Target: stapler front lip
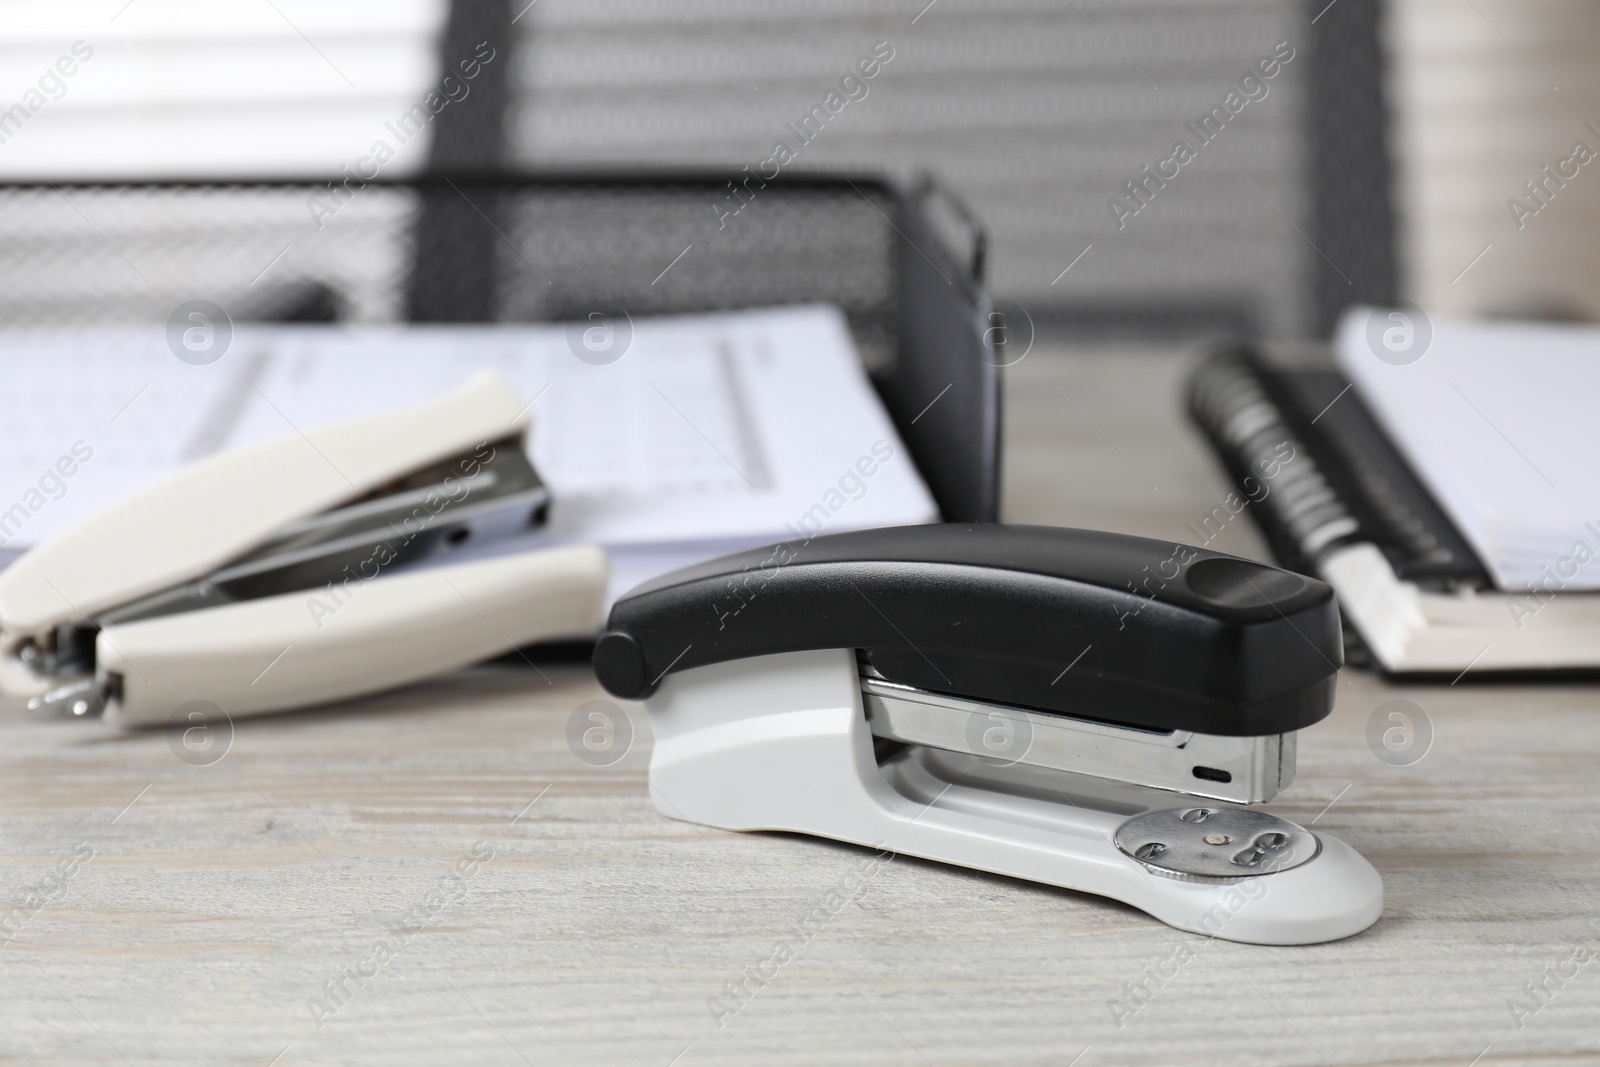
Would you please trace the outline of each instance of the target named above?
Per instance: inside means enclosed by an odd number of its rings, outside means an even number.
[[[181,704],[198,699],[231,716],[306,706],[394,686],[538,640],[586,636],[598,628],[609,566],[598,547],[570,548],[419,570],[413,564],[446,561],[457,547],[512,536],[544,523],[551,496],[523,450],[526,408],[508,385],[482,374],[454,392],[418,407],[308,430],[212,457],[122,498],[29,552],[0,574],[0,688],[42,711],[140,725],[164,722]]]
[[[722,827],[806,832],[1118,897],[1180,928],[1261,943],[1301,943],[1347,936],[1373,923],[1381,910],[1381,879],[1349,846],[1266,813],[1231,806],[1268,801],[1293,780],[1297,731],[1328,715],[1343,648],[1332,589],[1314,579],[1198,548],[1092,531],[996,525],[938,525],[863,531],[755,549],[661,577],[617,602],[595,653],[596,676],[613,696],[646,700],[657,742],[651,765],[652,794],[662,813]]]

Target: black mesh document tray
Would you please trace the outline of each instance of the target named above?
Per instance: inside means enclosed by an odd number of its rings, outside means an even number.
[[[461,174],[402,181],[89,182],[0,184],[0,326],[41,326],[162,321],[187,300],[210,299],[237,321],[520,322],[583,319],[593,310],[621,308],[634,315],[721,310],[826,301],[842,308],[870,376],[947,521],[993,521],[997,511],[999,444],[998,338],[982,286],[983,236],[968,211],[928,180],[907,189],[869,175],[787,174],[764,185],[745,172]],[[949,248],[951,231],[971,246],[960,254]]]

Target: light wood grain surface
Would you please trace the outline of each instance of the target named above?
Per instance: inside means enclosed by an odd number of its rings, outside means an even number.
[[[1354,669],[1343,672],[1334,716],[1300,736],[1299,778],[1271,809],[1341,837],[1370,857],[1387,882],[1386,916],[1367,934],[1322,947],[1264,948],[1194,938],[1105,900],[900,857],[871,867],[865,894],[837,912],[739,1012],[718,1022],[707,1003],[761,961],[873,853],[804,837],[712,831],[658,816],[646,797],[649,725],[633,706],[631,750],[608,768],[578,760],[566,739],[576,708],[604,695],[582,667],[479,669],[341,709],[238,723],[225,755],[208,765],[166,732],[118,736],[89,723],[36,723],[11,710],[0,721],[0,901],[0,1062],[291,1064],[979,1064],[1600,1064],[1600,959],[1573,964],[1573,950],[1600,951],[1600,690],[1590,686],[1390,688]],[[1225,483],[1179,411],[1180,355],[1148,350],[1036,352],[1008,373],[1006,516],[1013,520],[1099,527],[1174,539],[1221,500]],[[1367,722],[1381,703],[1410,699],[1433,725],[1432,749],[1411,767],[1388,766],[1368,748]],[[1262,544],[1241,517],[1216,546],[1259,557]],[[1129,982],[1146,990],[1136,1013],[1113,1012]],[[1195,950],[1172,973],[1180,942]]]

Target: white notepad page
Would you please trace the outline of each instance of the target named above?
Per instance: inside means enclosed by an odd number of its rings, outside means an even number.
[[[1336,347],[1338,364],[1394,443],[1477,552],[1499,587],[1518,591],[1533,586],[1567,591],[1600,589],[1600,328],[1507,322],[1431,321],[1431,339],[1420,358],[1410,359],[1406,344],[1416,344],[1418,323],[1392,318],[1388,309],[1353,308],[1341,320]]]
[[[415,404],[452,388],[480,369],[494,370],[531,404],[534,424],[529,452],[555,498],[549,526],[513,548],[593,541],[614,548],[617,591],[663,570],[737,548],[812,533],[936,520],[936,507],[859,363],[842,315],[833,307],[815,306],[633,320],[629,348],[615,362],[600,366],[577,358],[562,325],[385,327],[239,326],[223,359],[197,367],[175,358],[161,328],[0,332],[0,418],[8,430],[0,457],[0,541],[13,550],[34,544],[115,497],[203,455],[330,421]]]

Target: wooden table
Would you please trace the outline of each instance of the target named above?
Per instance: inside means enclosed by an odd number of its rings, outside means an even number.
[[[185,749],[180,734],[113,735],[92,724],[0,719],[0,897],[13,903],[0,934],[0,1062],[416,1063],[775,1064],[1549,1064],[1600,1063],[1600,961],[1572,957],[1600,950],[1595,911],[1600,885],[1600,691],[1586,686],[1389,688],[1356,669],[1342,672],[1337,711],[1300,738],[1299,778],[1271,809],[1341,837],[1369,857],[1387,881],[1386,915],[1370,932],[1333,945],[1274,949],[1193,938],[1108,900],[904,858],[873,865],[866,895],[839,910],[755,996],[719,1019],[711,1007],[872,853],[795,835],[735,835],[664,819],[647,802],[648,723],[634,706],[632,747],[610,767],[580,761],[567,739],[581,705],[602,695],[585,668],[484,668],[338,710],[238,723],[228,748]],[[1008,373],[1006,513],[1011,520],[1100,527],[1174,539],[1222,499],[1224,480],[1179,412],[1180,352],[1144,350],[1036,352]],[[1432,750],[1410,767],[1380,762],[1365,739],[1374,709],[1396,697],[1414,702],[1433,724]],[[1260,557],[1256,532],[1240,517],[1216,545]]]

